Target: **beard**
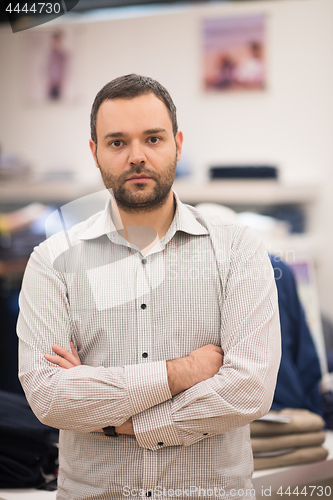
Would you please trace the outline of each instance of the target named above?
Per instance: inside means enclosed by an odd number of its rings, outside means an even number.
[[[139,212],[149,212],[161,207],[165,204],[168,195],[172,187],[174,181],[177,164],[176,155],[173,161],[168,164],[164,169],[162,175],[148,169],[144,166],[140,165],[133,165],[130,170],[123,173],[118,177],[114,176],[110,171],[108,171],[101,166],[97,158],[97,150],[96,157],[103,181],[106,188],[113,191],[113,195],[119,208],[128,213]],[[153,180],[154,188],[147,189],[146,183],[135,183],[134,189],[129,189],[126,185],[126,180],[135,174],[145,174]]]

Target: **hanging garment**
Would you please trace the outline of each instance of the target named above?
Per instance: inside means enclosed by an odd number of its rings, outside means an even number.
[[[272,409],[291,408],[304,408],[322,415],[322,400],[319,390],[319,383],[321,379],[321,370],[315,346],[308,326],[306,321],[304,312],[298,296],[294,277],[291,270],[279,257],[270,256],[273,267],[277,287],[281,328],[282,348],[282,355]]]

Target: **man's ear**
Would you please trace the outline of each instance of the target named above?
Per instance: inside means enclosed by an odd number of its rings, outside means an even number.
[[[97,159],[97,144],[91,139],[89,140],[89,144],[95,163],[96,167],[99,168],[98,162]]]
[[[179,161],[181,157],[182,146],[183,142],[183,133],[180,131],[179,130],[176,134],[175,139],[177,150],[177,155],[176,160]]]

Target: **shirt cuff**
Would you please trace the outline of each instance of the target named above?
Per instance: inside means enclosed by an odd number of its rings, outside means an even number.
[[[133,415],[140,413],[148,409],[172,398],[168,382],[166,363],[165,361],[157,361],[159,362],[145,363],[125,366],[125,373],[128,391],[133,410]]]
[[[182,445],[182,441],[180,439],[171,415],[171,401],[167,401],[167,402],[151,408],[142,413],[134,415],[132,419],[134,431],[139,446],[152,450],[157,450],[167,446],[175,446]]]

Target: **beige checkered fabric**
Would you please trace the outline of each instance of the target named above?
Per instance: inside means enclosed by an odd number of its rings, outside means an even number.
[[[104,210],[69,230],[51,237],[34,250],[25,273],[21,295],[18,328],[20,343],[20,379],[31,407],[41,422],[60,429],[60,464],[57,500],[132,498],[146,496],[154,498],[217,498],[234,499],[255,498],[251,480],[253,463],[248,423],[269,411],[272,400],[280,357],[280,336],[276,289],[271,265],[266,252],[259,239],[247,227],[223,220],[202,215],[192,207],[182,204],[175,194],[176,212],[168,233],[145,255],[119,235],[113,224],[109,204]],[[167,381],[166,360],[187,356],[191,351],[210,343],[222,346],[225,362],[217,375],[172,398]],[[52,352],[52,345],[56,343],[69,349],[71,339],[79,353],[82,365],[66,371],[46,361],[43,354]],[[118,426],[132,416],[135,436],[108,437],[93,431],[109,425]]]

